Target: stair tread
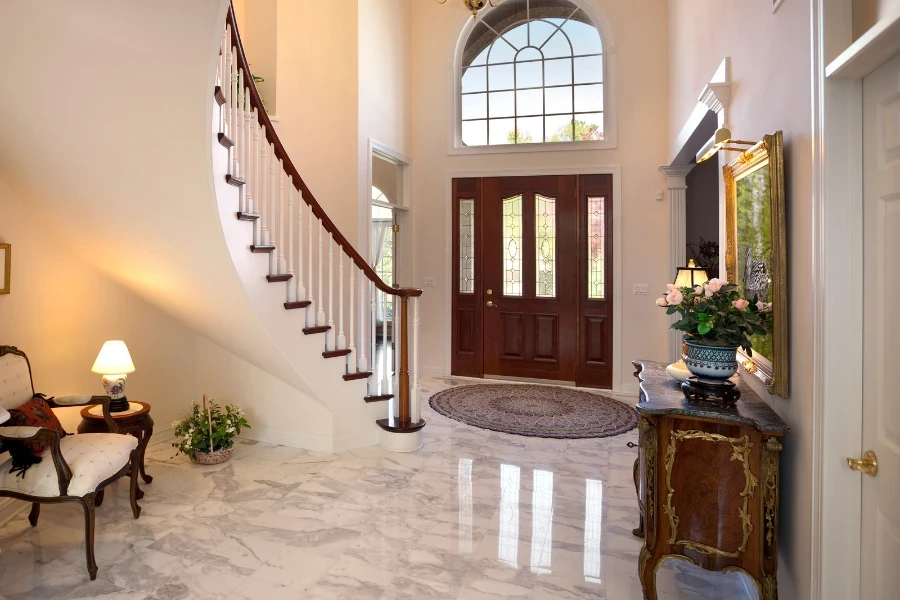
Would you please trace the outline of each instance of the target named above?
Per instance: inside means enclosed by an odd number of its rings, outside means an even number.
[[[326,332],[332,328],[326,325],[324,326],[319,326],[309,327],[303,328],[303,333],[308,335],[322,333]]]
[[[366,371],[367,372],[348,373],[343,375],[344,380],[347,381],[362,379],[366,379],[372,375],[372,372]]]
[[[266,245],[251,245],[250,248],[251,252],[258,253],[266,253],[274,251],[276,247],[271,244]]]
[[[390,399],[394,398],[394,394],[384,394],[378,395],[366,396],[364,399],[366,403],[371,403],[390,400]]]
[[[231,148],[234,146],[234,142],[225,134],[220,132],[218,135],[218,140],[221,145],[227,148]]]
[[[246,184],[246,180],[240,177],[234,176],[230,174],[226,174],[226,182],[230,185],[236,186],[237,187],[242,186]]]
[[[275,275],[267,275],[266,277],[268,282],[283,282],[291,280],[294,276],[291,274],[279,274]]]
[[[250,221],[254,221],[259,219],[260,217],[259,213],[254,213],[239,211],[236,213],[239,220]]]
[[[284,303],[284,308],[287,310],[291,310],[305,308],[311,305],[311,301],[297,301],[295,302],[288,302]]]
[[[422,429],[426,424],[424,420],[420,419],[418,423],[413,423],[401,424],[398,419],[379,419],[375,421],[383,430],[395,433],[413,433]]]
[[[325,358],[333,358],[338,357],[345,356],[349,355],[351,351],[348,349],[337,349],[339,350],[324,351],[321,355]]]
[[[216,85],[214,91],[214,96],[219,106],[224,105],[226,101],[223,91],[221,86]]]

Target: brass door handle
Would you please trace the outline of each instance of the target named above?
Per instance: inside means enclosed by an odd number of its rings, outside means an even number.
[[[877,475],[878,470],[876,454],[872,451],[867,451],[864,455],[862,459],[847,458],[848,467],[852,470],[857,470],[867,475],[874,477]]]
[[[497,306],[496,304],[489,300],[486,304],[488,308],[497,308]]]

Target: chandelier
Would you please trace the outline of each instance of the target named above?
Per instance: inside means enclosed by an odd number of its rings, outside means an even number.
[[[504,0],[462,0],[462,2],[468,10],[472,10],[473,18],[477,18],[477,13],[489,4],[494,7]],[[435,0],[440,4],[445,4],[448,0]]]

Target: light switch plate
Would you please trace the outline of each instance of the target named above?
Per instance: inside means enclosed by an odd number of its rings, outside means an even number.
[[[436,281],[434,277],[423,277],[422,284],[423,287],[435,287],[436,285]]]
[[[633,294],[638,295],[645,295],[649,294],[649,284],[634,284],[633,289]]]

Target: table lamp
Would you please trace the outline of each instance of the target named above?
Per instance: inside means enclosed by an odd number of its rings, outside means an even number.
[[[698,267],[695,263],[694,259],[690,259],[687,267],[678,267],[677,274],[674,283],[675,287],[679,289],[687,287],[693,288],[699,285],[705,284],[709,279],[706,269],[703,267]]]
[[[113,340],[104,343],[91,370],[102,375],[102,383],[107,395],[111,398],[110,407],[110,412],[122,412],[127,410],[129,405],[125,392],[127,374],[135,372],[135,368],[126,345],[123,341]]]

